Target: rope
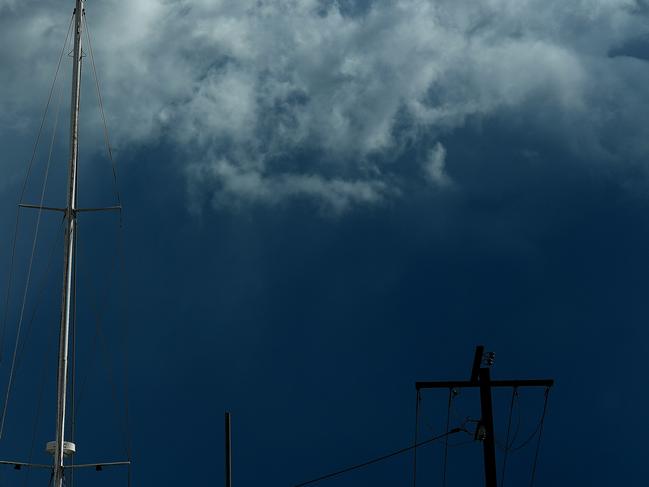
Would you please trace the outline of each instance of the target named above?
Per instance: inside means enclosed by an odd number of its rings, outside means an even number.
[[[385,460],[404,453],[446,437],[463,431],[461,428],[455,428],[445,433],[401,449],[374,459],[337,471],[328,474],[293,486],[294,487],[301,487],[315,483],[359,469]]]
[[[414,444],[416,445],[418,441],[419,423],[419,410],[421,398],[421,394],[418,388],[416,395],[415,433],[414,438]],[[413,487],[416,487],[417,479],[417,448],[415,447],[413,451]]]
[[[550,389],[546,387],[544,406],[540,424],[540,426],[536,448],[534,461],[532,469],[531,481],[530,482],[530,487],[533,487],[535,479],[536,472],[541,442],[543,430],[544,422],[547,410],[549,394]]]
[[[445,439],[444,457],[443,470],[443,486],[446,487],[447,483],[447,470],[448,448],[448,436],[446,436]],[[449,388],[449,393],[447,411],[447,415],[446,426],[445,430],[448,434],[450,422],[450,416],[451,406],[453,394],[453,388]]]
[[[91,62],[97,97],[101,115],[103,126],[104,139],[109,159],[111,163],[115,196],[119,205],[121,206],[121,199],[118,187],[118,182],[116,165],[113,158],[112,149],[110,142],[109,134],[100,87],[99,78],[98,78],[92,45],[89,25],[84,10],[83,14],[83,18],[86,28],[85,30],[89,48]],[[121,223],[121,211],[120,213],[120,225]]]
[[[516,387],[514,387],[512,392],[512,396],[510,404],[508,424],[506,436],[505,446],[506,446],[504,454],[501,475],[501,487],[504,487],[506,468],[507,461],[509,452],[512,445],[510,441],[510,437],[512,421],[513,411],[515,399],[518,393]]]
[[[63,47],[60,54],[52,84],[50,88],[48,97],[37,135],[19,197],[19,203],[22,203],[26,190],[36,156],[37,149],[39,145],[42,133],[49,109],[62,61],[68,42],[74,17],[72,15],[68,28]],[[17,246],[18,231],[20,216],[20,207],[17,207],[16,214],[14,234],[12,242],[12,247],[7,288],[5,299],[5,307],[2,326],[0,330],[0,364],[3,360],[4,343],[8,316],[9,302],[13,285],[14,265],[15,257]]]
[[[38,238],[43,210],[42,208],[46,192],[53,151],[54,143],[58,126],[59,113],[63,90],[61,89],[59,94],[58,105],[56,112],[49,149],[44,178],[41,192],[36,224],[29,262],[26,282],[23,294],[22,302],[11,365],[0,427],[0,439],[3,436],[8,404],[14,379],[16,361],[24,317],[28,293],[30,285],[34,259]]]

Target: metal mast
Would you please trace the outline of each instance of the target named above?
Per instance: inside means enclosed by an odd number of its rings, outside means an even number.
[[[73,60],[73,69],[71,103],[70,142],[70,152],[68,180],[64,265],[60,331],[57,376],[57,399],[56,442],[54,452],[53,475],[53,487],[62,487],[64,474],[64,456],[69,447],[75,447],[65,443],[65,429],[68,369],[69,336],[73,297],[73,281],[77,216],[77,175],[78,153],[78,137],[80,98],[80,85],[82,58],[83,54],[81,45],[82,29],[82,18],[84,10],[84,0],[76,0]]]

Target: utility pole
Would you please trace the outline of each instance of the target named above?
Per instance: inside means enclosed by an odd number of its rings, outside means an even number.
[[[495,356],[494,352],[484,353],[484,346],[480,345],[476,347],[471,374],[470,381],[436,381],[416,382],[416,388],[418,392],[423,389],[431,389],[478,388],[480,393],[481,417],[476,432],[476,439],[483,442],[483,447],[485,482],[485,487],[497,487],[495,440],[493,420],[492,387],[544,387],[548,388],[554,386],[554,380],[550,379],[520,380],[491,380],[490,368],[494,362]]]
[[[228,411],[225,414],[225,487],[232,487],[232,465],[231,442],[231,415]]]

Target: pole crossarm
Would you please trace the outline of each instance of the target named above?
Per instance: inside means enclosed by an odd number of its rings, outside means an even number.
[[[21,204],[17,205],[21,208],[32,209],[44,210],[49,211],[54,211],[66,213],[67,209],[66,208],[54,207],[45,206],[29,204]]]
[[[479,388],[481,384],[480,381],[419,381],[415,384],[417,390],[425,389],[446,388]],[[488,383],[492,387],[551,387],[555,384],[553,379],[531,379],[529,380],[493,380]]]
[[[131,466],[131,461],[118,461],[116,462],[108,462],[98,463],[86,464],[64,465],[64,469],[90,468],[94,468],[100,470],[104,467]]]
[[[122,205],[118,205],[116,206],[101,207],[81,208],[75,208],[74,211],[76,213],[91,212],[112,211],[122,211]],[[52,211],[67,213],[67,208],[54,207],[37,205],[29,204],[19,204],[18,206],[22,208]]]
[[[77,213],[84,212],[90,212],[111,211],[121,211],[122,209],[123,208],[119,205],[115,206],[104,207],[90,208],[80,208],[76,209]]]
[[[52,465],[38,464],[24,462],[0,460],[0,465],[6,465],[13,466],[17,469],[26,468],[33,468],[52,469]]]

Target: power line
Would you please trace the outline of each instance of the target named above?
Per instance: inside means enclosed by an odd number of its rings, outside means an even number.
[[[502,467],[501,480],[501,487],[504,487],[506,468],[508,456],[510,449],[511,445],[510,438],[512,422],[513,410],[515,401],[517,394],[517,388],[515,387],[512,391],[512,396],[510,404],[509,412],[509,416],[505,444],[505,449]]]
[[[371,465],[404,453],[454,434],[465,431],[461,428],[455,428],[445,433],[401,449],[365,462],[342,469],[311,480],[294,485],[293,487],[301,487],[312,484],[340,475]]]
[[[545,402],[543,412],[535,428],[531,434],[520,444],[514,447],[512,439],[512,444],[508,451],[515,452],[521,450],[529,445],[534,439],[542,428],[543,423],[544,421],[546,408],[548,399],[549,389],[546,389]]]
[[[447,473],[448,448],[448,435],[445,438],[444,452],[443,475],[443,486],[446,487]],[[448,404],[447,408],[447,412],[446,427],[445,429],[448,433],[449,429],[450,419],[450,415],[453,397],[454,390],[453,388],[449,388]],[[417,394],[421,393],[418,389]]]
[[[530,483],[530,487],[533,487],[535,479],[536,471],[542,436],[544,422],[547,410],[548,401],[549,393],[550,389],[548,387],[545,392],[545,398],[543,411],[541,419],[540,426],[535,454],[534,463],[533,463],[531,479]]]

